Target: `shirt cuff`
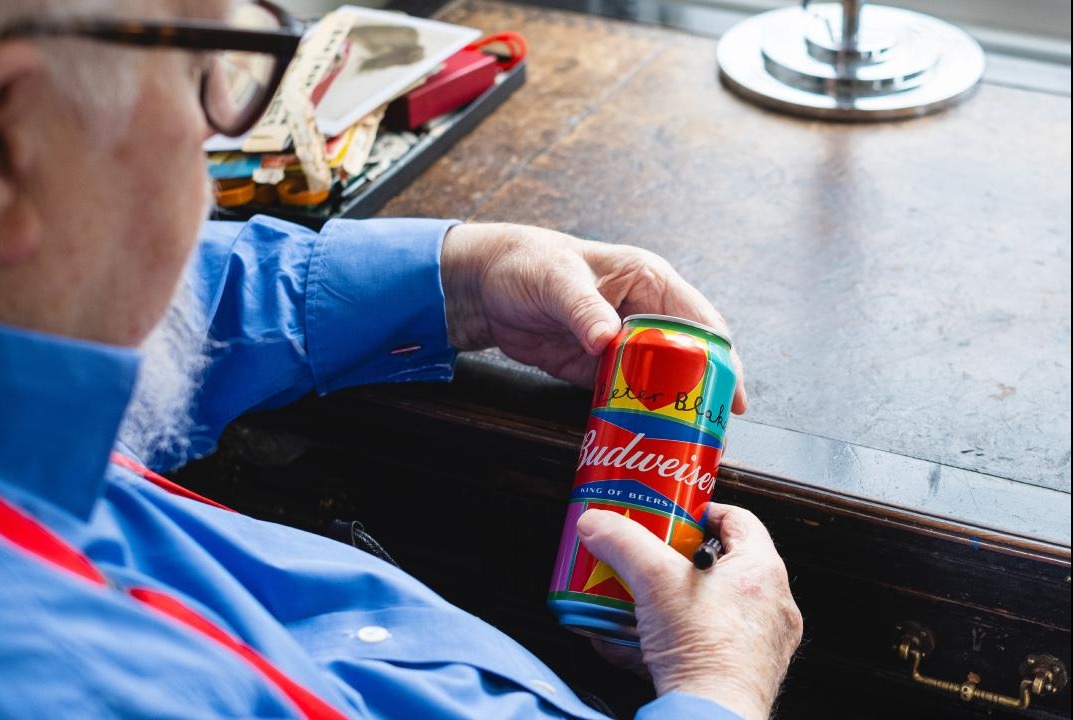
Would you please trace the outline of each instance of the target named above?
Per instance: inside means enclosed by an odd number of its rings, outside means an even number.
[[[444,298],[440,272],[440,257],[444,235],[457,221],[396,219],[359,220],[332,220],[324,226],[313,250],[307,279],[306,338],[310,364],[316,390],[320,395],[345,387],[371,383],[451,380],[456,352],[448,343]]]
[[[712,720],[743,720],[740,716],[712,700],[689,694],[675,691],[666,694],[640,708],[635,715],[634,720],[660,720],[664,719],[685,720],[695,719]]]

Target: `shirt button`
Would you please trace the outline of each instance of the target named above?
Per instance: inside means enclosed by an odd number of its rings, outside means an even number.
[[[366,626],[361,628],[357,632],[357,638],[362,641],[368,643],[380,643],[392,637],[390,631],[383,627],[379,626]]]

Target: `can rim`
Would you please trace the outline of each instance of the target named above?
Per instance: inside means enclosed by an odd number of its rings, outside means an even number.
[[[704,331],[711,334],[727,343],[728,349],[733,347],[732,341],[728,335],[709,326],[695,321],[680,317],[661,314],[632,314],[623,319],[623,324],[633,320],[653,320],[680,324]]]

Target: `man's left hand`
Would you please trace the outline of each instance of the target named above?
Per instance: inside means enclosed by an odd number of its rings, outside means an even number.
[[[459,351],[498,346],[507,356],[579,385],[592,386],[599,355],[622,327],[620,318],[641,312],[676,316],[698,321],[730,336],[725,320],[705,297],[680,276],[665,259],[641,248],[588,241],[545,229],[509,224],[462,224],[448,231],[442,253],[442,276],[446,300],[449,341]],[[736,351],[731,351],[738,378],[732,409],[736,413],[744,413],[747,403],[740,360]]]

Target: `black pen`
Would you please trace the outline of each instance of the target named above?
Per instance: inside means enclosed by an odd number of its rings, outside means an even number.
[[[695,568],[702,571],[709,570],[715,563],[722,554],[722,544],[718,538],[713,537],[702,543],[693,554],[693,563]]]

